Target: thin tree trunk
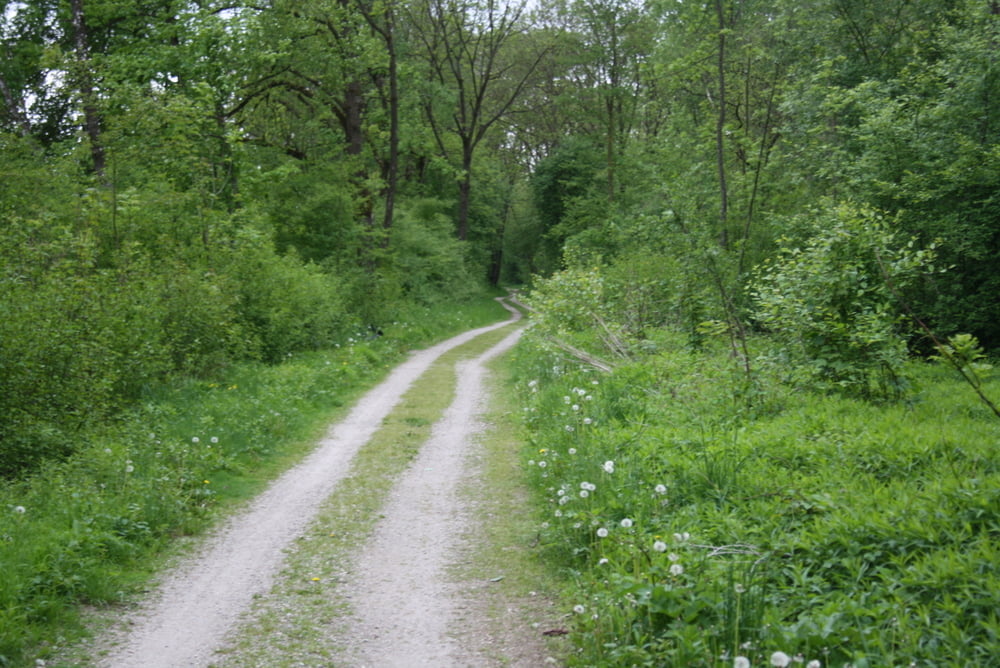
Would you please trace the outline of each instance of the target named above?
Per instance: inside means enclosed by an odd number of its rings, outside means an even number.
[[[96,100],[96,93],[90,68],[89,38],[84,15],[83,0],[71,0],[71,15],[74,34],[78,70],[77,79],[84,115],[84,128],[90,144],[90,151],[94,172],[102,182],[105,181],[106,161],[104,148],[101,135],[101,121]]]
[[[386,28],[384,36],[389,59],[388,77],[389,93],[388,107],[390,123],[389,142],[389,153],[386,178],[383,229],[387,232],[383,243],[388,244],[388,231],[392,228],[394,220],[394,207],[398,178],[399,154],[399,102],[397,54],[395,48],[393,15],[391,5],[386,12]]]
[[[458,238],[463,241],[467,240],[469,231],[469,220],[471,193],[472,165],[474,148],[471,142],[467,141],[463,138],[463,152],[462,163],[463,173],[459,183],[458,220]]]
[[[719,108],[716,127],[716,148],[717,168],[720,192],[720,231],[719,240],[720,246],[724,249],[728,247],[728,190],[725,165],[724,139],[726,118],[726,92],[725,59],[726,39],[723,0],[716,0],[715,4],[719,28],[718,61],[717,65],[719,90],[718,99]]]

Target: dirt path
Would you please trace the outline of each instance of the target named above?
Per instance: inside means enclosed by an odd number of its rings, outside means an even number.
[[[468,517],[457,491],[468,474],[468,461],[476,433],[483,427],[478,417],[483,407],[485,362],[512,347],[520,334],[519,329],[479,358],[458,364],[456,398],[435,426],[429,439],[402,479],[396,485],[373,538],[357,558],[349,588],[357,618],[345,637],[352,639],[355,655],[348,665],[370,667],[475,666],[484,665],[477,656],[480,634],[455,633],[468,622],[459,613],[460,593],[444,571],[455,558]]]
[[[284,561],[284,552],[301,533],[350,468],[352,458],[372,436],[412,383],[444,353],[508,322],[470,331],[415,354],[360,400],[345,419],[337,424],[309,457],[281,477],[243,513],[229,520],[197,554],[169,573],[145,607],[131,620],[129,629],[97,664],[113,668],[200,667],[212,665],[216,651],[235,628],[255,597],[267,593]],[[476,666],[466,650],[455,647],[448,633],[456,601],[443,573],[464,521],[454,501],[458,486],[466,474],[465,455],[478,425],[476,415],[483,398],[484,362],[514,345],[519,329],[477,359],[462,362],[455,401],[432,431],[432,436],[404,477],[397,481],[373,540],[359,555],[354,580],[347,585],[355,604],[357,625],[346,635],[352,639],[350,655],[329,665],[362,666]]]

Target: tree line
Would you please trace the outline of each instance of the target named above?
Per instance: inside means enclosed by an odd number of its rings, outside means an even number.
[[[813,372],[842,384],[856,377],[835,367],[861,360],[876,367],[894,359],[902,307],[943,335],[967,331],[991,349],[1000,343],[997,283],[1000,162],[998,109],[998,3],[979,0],[718,0],[692,3],[673,0],[316,0],[212,1],[33,0],[4,2],[0,20],[0,272],[0,438],[4,475],[15,475],[43,457],[63,455],[69,431],[140,399],[149,387],[175,375],[207,373],[238,360],[278,361],[292,352],[333,345],[349,331],[390,321],[400,303],[430,303],[490,283],[523,283],[561,271],[596,267],[618,289],[621,327],[682,326],[694,344],[714,329],[740,341],[749,329],[783,332],[808,356]],[[919,334],[910,335],[909,348],[929,347]]]

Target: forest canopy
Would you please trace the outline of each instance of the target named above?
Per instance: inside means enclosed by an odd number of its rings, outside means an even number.
[[[987,350],[1000,346],[1000,65],[1000,5],[980,0],[718,0],[707,2],[616,0],[373,0],[230,2],[163,0],[34,0],[2,3],[0,34],[0,474],[13,475],[45,457],[65,455],[66,431],[137,401],[150,386],[180,375],[208,376],[237,360],[279,361],[292,352],[329,347],[357,328],[378,330],[405,303],[431,304],[491,284],[528,284],[551,276],[581,289],[598,280],[615,310],[601,316],[619,328],[605,354],[628,354],[613,342],[666,326],[685,331],[692,346],[710,334],[774,333],[799,381],[871,394],[893,393],[898,359],[935,350],[925,331],[973,336]]]

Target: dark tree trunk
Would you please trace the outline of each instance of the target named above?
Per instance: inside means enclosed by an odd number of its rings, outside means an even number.
[[[106,161],[101,134],[101,120],[96,101],[97,96],[93,81],[93,74],[90,69],[89,35],[86,24],[82,0],[71,0],[71,15],[78,68],[77,85],[81,99],[84,117],[84,129],[89,141],[93,171],[101,181],[105,181]]]

